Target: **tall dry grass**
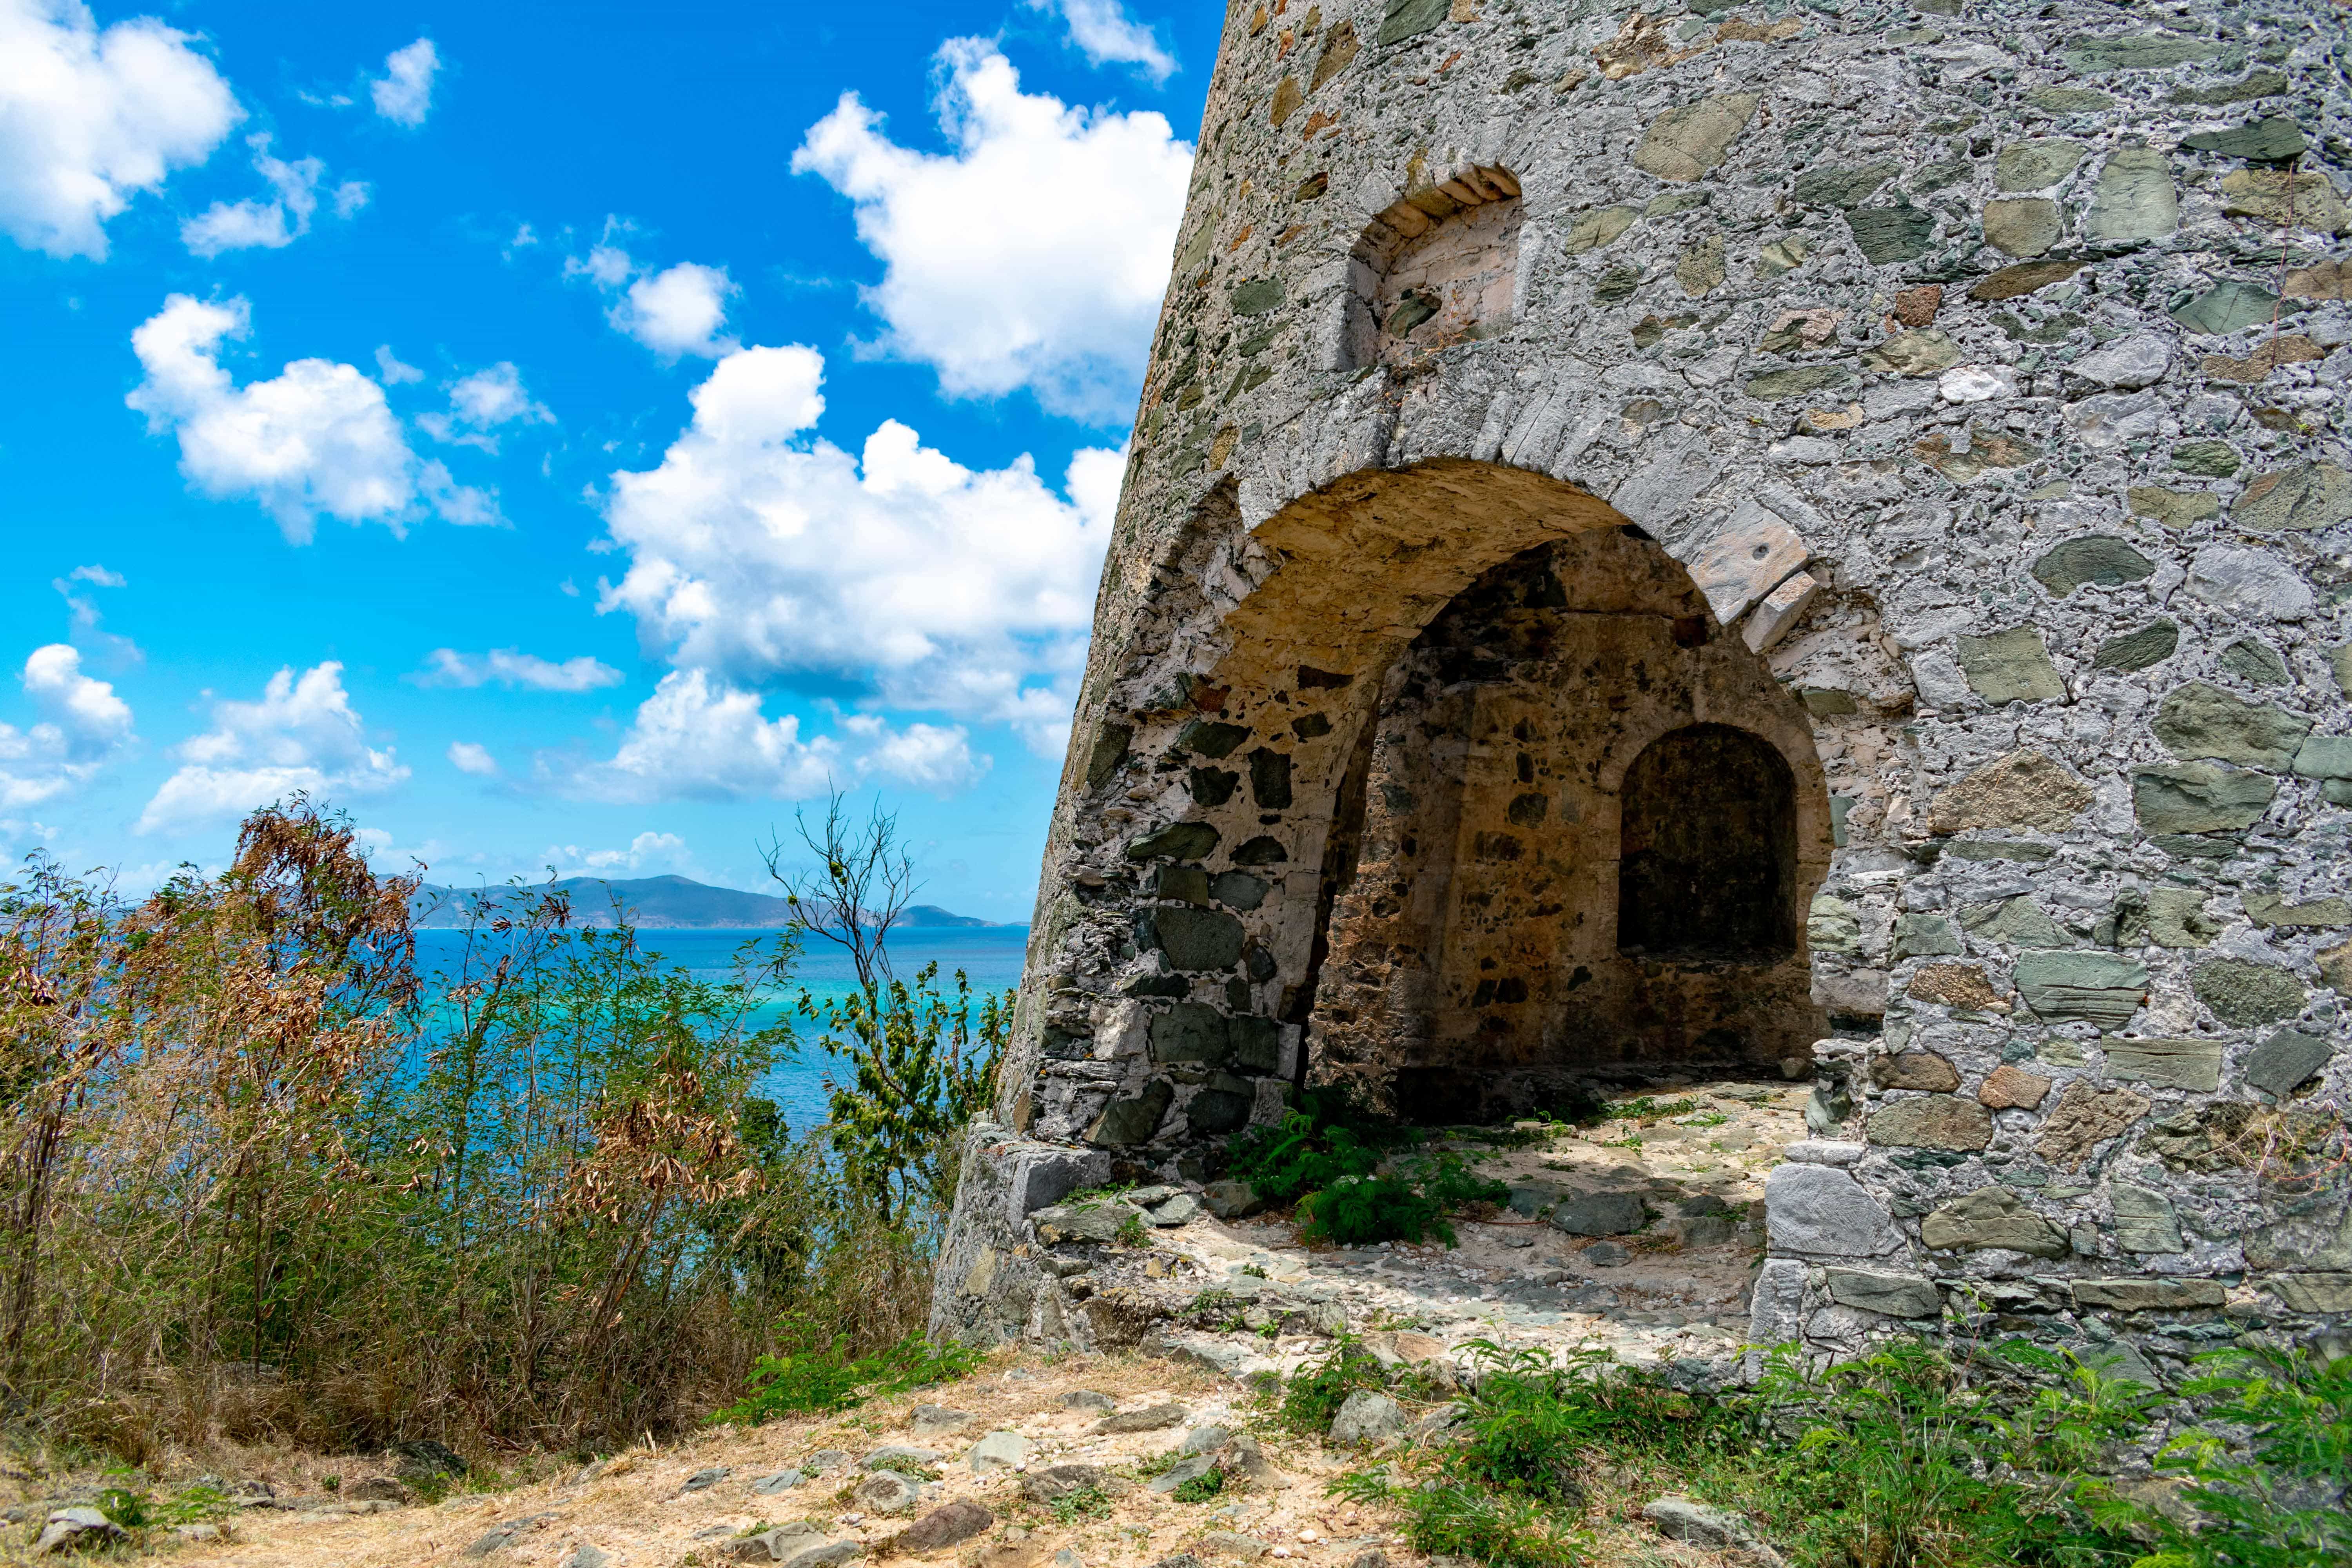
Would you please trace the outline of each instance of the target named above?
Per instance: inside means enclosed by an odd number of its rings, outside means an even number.
[[[12,1415],[48,1436],[131,1458],[225,1440],[363,1448],[423,1436],[469,1447],[596,1447],[673,1430],[735,1397],[757,1356],[848,1342],[861,1354],[920,1330],[947,1184],[893,1182],[884,1160],[941,1161],[934,1134],[942,1088],[916,1106],[870,1106],[857,1097],[872,1061],[899,1061],[909,1029],[968,1077],[1002,1032],[992,1005],[978,1036],[930,987],[870,995],[866,1033],[826,1039],[855,1068],[845,1094],[898,1144],[847,1123],[793,1134],[754,1087],[794,1041],[786,1028],[757,1023],[760,993],[790,972],[792,937],[747,947],[733,978],[716,983],[660,964],[628,929],[578,930],[560,895],[508,889],[476,902],[454,974],[421,975],[408,911],[414,879],[374,876],[343,821],[299,798],[246,822],[230,868],[211,878],[190,871],[136,904],[37,858],[0,895],[0,1376]]]

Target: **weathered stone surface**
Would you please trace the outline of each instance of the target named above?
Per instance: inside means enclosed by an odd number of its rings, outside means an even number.
[[[1914,957],[1958,955],[1964,951],[1960,939],[1949,921],[1941,916],[1926,914],[1906,914],[1897,920],[1894,933],[1893,956],[1896,962]]]
[[[2299,123],[2287,116],[2273,116],[2228,130],[2195,132],[2182,138],[2182,145],[2227,157],[2272,163],[2294,158],[2309,146]]]
[[[2083,1079],[2068,1084],[2053,1111],[2045,1120],[2035,1147],[2043,1159],[2066,1170],[2078,1168],[2101,1143],[2125,1131],[2149,1110],[2152,1101],[2131,1090],[2116,1088],[2099,1089]]]
[[[2131,488],[2126,494],[2132,516],[2150,518],[2170,528],[2185,528],[2221,515],[2220,499],[2209,491],[2175,491],[2157,486]]]
[[[1969,298],[1979,300],[1997,301],[2024,297],[2068,279],[2082,269],[2083,263],[2076,261],[2024,262],[1996,270],[1969,289]]]
[[[2295,754],[2294,770],[2299,776],[2333,780],[2352,778],[2352,736],[2314,736],[2305,740]]]
[[[2352,220],[2352,211],[2326,174],[2315,171],[2300,172],[2263,169],[2240,169],[2225,174],[2220,183],[2225,214],[2257,218],[2272,224],[2340,235]]]
[[[2110,535],[2090,535],[2064,542],[2042,554],[2032,566],[2032,574],[2054,595],[2063,598],[2077,587],[2089,584],[2112,587],[2139,581],[2153,574],[2154,563],[2126,542]]]
[[[2174,1310],[2222,1306],[2227,1299],[2225,1289],[2218,1280],[2138,1278],[2114,1279],[2079,1279],[2073,1282],[2072,1294],[2076,1306],[2119,1310]]]
[[[2169,339],[2155,332],[2141,332],[2118,340],[2084,356],[2066,368],[2072,376],[2112,391],[2135,391],[2155,384],[2164,377],[2174,352]],[[2137,580],[2131,576],[2118,581]]]
[[[2336,464],[2324,461],[2300,464],[2253,477],[2231,509],[2231,519],[2242,527],[2263,531],[2309,531],[2352,521],[2352,474]]]
[[[1675,1495],[1654,1500],[1643,1506],[1642,1515],[1666,1537],[1710,1549],[1738,1548],[1756,1539],[1755,1533],[1745,1519],[1729,1511]]]
[[[1171,967],[1180,971],[1221,971],[1232,968],[1241,956],[1245,932],[1242,921],[1228,913],[1206,909],[1163,906],[1153,912],[1152,919],[1160,947]]]
[[[2294,621],[2307,618],[2315,608],[2311,586],[2287,564],[2261,551],[2217,543],[2200,549],[2191,563],[2186,586],[2191,594],[2220,609],[2274,620]]]
[[[2257,285],[2233,279],[2221,282],[2171,313],[2171,318],[2191,331],[2211,335],[2228,335],[2273,320],[2278,307],[2278,297]]]
[[[1979,965],[1959,963],[1924,964],[1913,975],[1906,989],[1908,996],[1960,1009],[1980,1011],[2005,1010],[2005,1005]]]
[[[2282,1100],[2321,1072],[2335,1055],[2335,1047],[2326,1040],[2283,1029],[2258,1045],[2243,1066],[2243,1076],[2248,1085]]]
[[[2094,796],[2089,787],[2047,754],[2028,748],[2005,754],[1937,794],[1929,811],[1929,830],[1940,836],[1988,828],[2021,827],[2054,831],[2067,827],[2090,804]]]
[[[2087,150],[2083,142],[2061,138],[2046,138],[2011,143],[1998,150],[1994,164],[1996,187],[2004,193],[2037,191],[2053,187],[2074,171]]]
[[[942,1550],[977,1536],[993,1526],[996,1516],[982,1504],[969,1499],[958,1499],[930,1511],[891,1540],[892,1546],[899,1552],[916,1554]]]
[[[1619,1191],[1600,1191],[1572,1194],[1563,1199],[1554,1210],[1549,1224],[1566,1234],[1580,1236],[1617,1236],[1639,1231],[1645,1220],[1644,1206],[1639,1194]]]
[[[973,1446],[967,1457],[967,1463],[973,1474],[987,1474],[998,1470],[1025,1466],[1034,1449],[1034,1445],[1019,1433],[1007,1430],[990,1432]]]
[[[2032,898],[2022,896],[1994,905],[1981,906],[1964,912],[1963,922],[1972,934],[2012,947],[2051,949],[2077,945],[2074,940],[2035,904]]]
[[[2212,760],[2281,770],[2293,766],[2296,752],[2312,728],[2310,721],[2265,704],[2251,704],[2210,684],[2194,680],[2172,690],[2165,698],[2152,726],[2156,737],[2177,756],[2186,760]]]
[[[2200,439],[2178,443],[2170,449],[2171,466],[2179,471],[2205,477],[2226,479],[2233,477],[2242,466],[2239,453],[2229,442],[2220,440]]]
[[[1885,265],[1916,258],[1926,254],[1932,246],[1936,228],[1935,214],[1904,204],[1853,209],[1844,215],[1851,235],[1866,261],[1874,265]]]
[[[1329,1430],[1330,1440],[1337,1444],[1355,1446],[1370,1444],[1402,1431],[1409,1422],[1402,1406],[1390,1396],[1376,1390],[1360,1388],[1349,1394],[1335,1414]]]
[[[2097,188],[2084,223],[2084,235],[2090,242],[2105,245],[2127,245],[2166,238],[2179,227],[2179,203],[2168,156],[2146,147],[2122,147],[2110,153],[2101,170]]]
[[[2290,684],[2293,676],[2282,658],[2273,649],[2251,639],[2240,639],[2225,647],[2217,660],[2222,671],[2252,684],[2274,687]]]
[[[1202,1191],[1202,1203],[1213,1215],[1225,1219],[1244,1217],[1264,1208],[1264,1201],[1248,1182],[1227,1179],[1206,1184]]]
[[[1987,1107],[1994,1109],[2034,1109],[2039,1107],[2053,1085],[2050,1079],[2028,1071],[2012,1064],[2004,1063],[1993,1070],[1979,1087],[1977,1098]]]
[[[2222,1022],[2244,1026],[2287,1020],[2300,1015],[2306,999],[2302,983],[2284,969],[2237,959],[2217,959],[2197,966],[2190,973],[2191,987],[2198,998]]]
[[[2063,231],[2062,212],[2056,203],[2043,197],[1995,199],[1986,203],[1980,217],[1986,243],[2011,257],[2031,258],[2042,255],[2057,243]]]
[[[1698,180],[1721,163],[1731,142],[1747,128],[1760,100],[1757,93],[1735,93],[1713,97],[1667,111],[1654,121],[1632,160],[1636,166],[1663,179],[1685,183]]]
[[[2183,1250],[2184,1241],[2174,1207],[2161,1193],[2118,1181],[2110,1191],[2115,1222],[2114,1232],[2117,1246],[2126,1251],[2147,1254],[2172,1254]]]
[[[2107,1075],[2132,1081],[2211,1092],[2219,1088],[2223,1047],[2218,1039],[2106,1037],[2101,1042]]]
[[[1934,1284],[1921,1276],[1832,1267],[1823,1271],[1825,1288],[1831,1299],[1842,1304],[1899,1318],[1920,1319],[1939,1317],[1942,1310],[1942,1296]]]
[[[1962,636],[1958,640],[1959,664],[1972,690],[1994,703],[2043,700],[2065,697],[2065,688],[2048,655],[2039,632],[2029,626],[1980,637]]]
[[[2221,53],[2221,46],[2210,41],[2159,33],[2073,39],[2063,57],[2074,69],[2088,73],[2159,69],[2194,61],[2209,59]]]
[[[1097,1423],[1093,1430],[1099,1435],[1123,1435],[1160,1430],[1181,1425],[1186,1417],[1186,1409],[1179,1404],[1163,1402],[1159,1404],[1113,1415]]]
[[[1774,1167],[1766,1179],[1767,1237],[1775,1252],[1827,1257],[1876,1258],[1896,1250],[1903,1241],[1884,1205],[1842,1170],[1820,1164],[1792,1163]]]
[[[2036,952],[2021,957],[2013,970],[2020,994],[2038,1016],[2050,1021],[2082,1019],[2110,1028],[2127,1022],[2147,993],[2148,971],[2143,963],[2116,955],[2093,952]]]
[[[1874,1079],[1883,1088],[1944,1093],[1958,1089],[1961,1079],[1957,1070],[1948,1059],[1933,1052],[1908,1052],[1880,1059],[1874,1067]]]
[[[1929,1212],[1921,1224],[1921,1239],[1927,1247],[1940,1251],[2006,1250],[2046,1258],[2063,1257],[2070,1250],[2067,1236],[2059,1226],[2032,1211],[2015,1193],[2000,1185],[1982,1188]]]
[[[1864,364],[1873,370],[1915,377],[1935,376],[1959,362],[1960,349],[1944,331],[1929,329],[1896,334],[1864,355]]]
[[[1629,230],[1641,216],[1640,209],[1628,205],[1619,205],[1593,210],[1582,216],[1570,226],[1563,240],[1563,249],[1570,255],[1582,254],[1610,245]]]
[[[1901,172],[1901,164],[1885,159],[1855,168],[1815,167],[1799,175],[1791,189],[1791,199],[1803,204],[1849,208],[1859,205]]]
[[[1206,823],[1175,823],[1139,836],[1128,846],[1127,856],[1129,859],[1140,860],[1164,857],[1184,859],[1198,859],[1214,849],[1220,837],[1216,828]]]
[[[2149,835],[2196,834],[2245,828],[2262,817],[2276,794],[2276,781],[2262,773],[2226,769],[2205,762],[2176,765],[2142,766],[2133,771],[2133,799],[2136,815],[2142,830]]]
[[[1033,1501],[1047,1503],[1076,1491],[1105,1489],[1110,1479],[1109,1473],[1100,1467],[1078,1462],[1065,1462],[1026,1472],[1020,1482],[1023,1495]]]
[[[856,1505],[868,1512],[881,1514],[898,1514],[911,1510],[920,1500],[920,1486],[904,1475],[887,1469],[875,1471],[857,1482],[851,1494]]]
[[[2243,903],[2249,921],[2258,928],[2325,929],[2352,925],[2352,901],[2336,896],[2291,903],[2274,894],[2249,892],[2243,896]]]
[[[1865,1121],[1865,1135],[1871,1143],[1883,1146],[1979,1151],[1990,1145],[1993,1120],[1984,1105],[1947,1095],[1931,1095],[1885,1102]]]
[[[2273,1275],[2263,1282],[2289,1310],[2315,1313],[2336,1313],[2352,1311],[2352,1273],[2315,1272],[2302,1274]]]

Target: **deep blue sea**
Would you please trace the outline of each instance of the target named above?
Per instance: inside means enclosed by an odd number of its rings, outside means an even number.
[[[968,928],[914,928],[894,931],[887,945],[891,962],[899,977],[911,983],[925,963],[938,963],[942,991],[952,993],[953,974],[960,969],[969,976],[974,992],[1009,990],[1020,981],[1028,931],[1026,925]],[[733,977],[737,949],[749,939],[770,942],[780,933],[767,931],[702,929],[641,929],[641,946],[673,964],[712,981]],[[762,1024],[793,1014],[804,989],[822,1003],[846,998],[854,987],[854,973],[845,952],[831,943],[805,941],[791,983],[771,990],[759,1019]],[[763,1090],[782,1107],[795,1132],[823,1122],[827,1106],[824,1081],[830,1061],[803,1024],[805,1043],[797,1057],[781,1060]],[[464,933],[446,929],[417,931],[419,963],[428,974],[453,965]]]

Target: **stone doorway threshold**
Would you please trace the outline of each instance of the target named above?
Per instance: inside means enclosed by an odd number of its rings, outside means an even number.
[[[1455,1220],[1459,1247],[1390,1245],[1366,1248],[1306,1247],[1286,1217],[1216,1218],[1204,1212],[1150,1232],[1150,1249],[1064,1246],[1051,1263],[1106,1343],[1133,1337],[1238,1377],[1290,1371],[1328,1352],[1334,1333],[1365,1334],[1383,1356],[1467,1363],[1469,1341],[1607,1352],[1637,1365],[1669,1363],[1698,1384],[1734,1376],[1748,1324],[1748,1299],[1764,1248],[1763,1181],[1788,1144],[1802,1140],[1809,1085],[1670,1080],[1607,1095],[1612,1121],[1504,1151],[1466,1141],[1438,1144],[1485,1156],[1475,1167],[1512,1187],[1511,1210],[1489,1223]]]

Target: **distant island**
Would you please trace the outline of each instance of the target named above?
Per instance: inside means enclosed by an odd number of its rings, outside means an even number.
[[[569,878],[520,890],[501,885],[467,890],[427,884],[419,887],[411,900],[412,920],[421,929],[451,929],[466,924],[469,901],[486,898],[504,902],[550,889],[569,895],[574,924],[601,927],[615,925],[615,902],[626,909],[633,922],[642,929],[780,929],[792,923],[791,907],[783,898],[702,884],[677,875],[630,879]],[[899,928],[982,928],[1005,924],[957,914],[933,905],[920,904],[907,907],[897,922]]]

